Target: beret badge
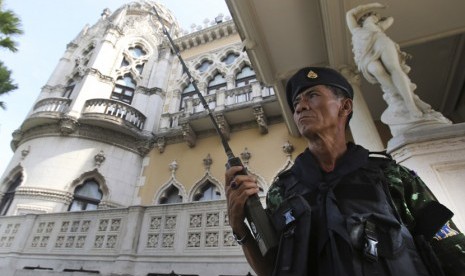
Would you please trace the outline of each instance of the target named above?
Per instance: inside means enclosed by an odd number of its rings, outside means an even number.
[[[307,75],[307,77],[311,79],[315,79],[318,78],[318,75],[312,70],[311,69]]]

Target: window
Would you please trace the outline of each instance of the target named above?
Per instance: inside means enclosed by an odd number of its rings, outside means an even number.
[[[251,83],[252,82],[256,81],[256,78],[255,73],[251,67],[249,66],[244,66],[240,72],[236,75],[236,87],[240,87],[245,86]]]
[[[69,80],[65,88],[65,91],[63,93],[63,97],[68,98],[68,99],[71,98],[71,95],[74,89],[75,85],[75,81],[72,79],[73,80]]]
[[[187,98],[192,96],[195,97],[193,98],[198,97],[195,91],[195,89],[192,83],[191,83],[185,87],[182,92],[181,100],[180,105],[180,109],[182,109],[186,107],[186,103],[185,102]]]
[[[144,64],[138,64],[140,65],[136,65],[136,70],[140,73],[138,74],[142,74],[143,68],[144,68]]]
[[[0,204],[0,215],[6,215],[13,200],[17,188],[21,183],[23,179],[22,174],[19,174],[10,185],[7,190],[3,196],[1,201]]]
[[[219,73],[217,73],[214,77],[208,84],[207,90],[207,94],[210,94],[224,87],[226,87],[226,81],[224,77]]]
[[[179,189],[173,185],[171,185],[165,190],[159,201],[159,204],[163,204],[178,203],[182,202],[182,197],[179,193]]]
[[[131,57],[138,58],[147,54],[140,46],[137,46],[129,48],[129,53],[133,56]]]
[[[129,62],[125,59],[127,58],[123,58],[122,62],[120,67],[124,67],[129,66]]]
[[[131,104],[133,98],[136,85],[136,83],[130,75],[127,75],[123,78],[119,77],[116,82],[114,89],[111,95],[111,99],[112,99],[124,102],[124,103]]]
[[[68,211],[96,210],[102,198],[103,194],[99,187],[99,185],[94,179],[90,179],[85,181],[81,186],[76,187],[74,194],[73,200],[70,205]]]
[[[240,56],[234,53],[230,53],[221,61],[223,62],[227,65],[230,65]]]
[[[212,63],[213,62],[207,61],[203,61],[196,69],[201,73],[202,73],[208,70],[208,69]]]
[[[206,201],[217,200],[221,198],[221,194],[218,188],[212,183],[208,181],[199,189],[199,190],[194,196],[193,200],[196,201]]]

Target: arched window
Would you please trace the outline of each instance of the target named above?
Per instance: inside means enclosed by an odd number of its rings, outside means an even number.
[[[221,198],[221,194],[217,186],[212,183],[208,181],[203,185],[201,186],[195,194],[193,198],[194,201],[205,201],[218,200]]]
[[[178,203],[182,202],[182,197],[178,188],[173,185],[171,185],[165,190],[159,200],[159,204],[165,204]]]
[[[240,72],[236,75],[236,87],[240,87],[245,86],[251,83],[252,82],[256,81],[256,77],[255,73],[251,67],[249,66],[244,66]]]
[[[128,104],[131,104],[133,98],[136,85],[136,83],[132,77],[132,76],[128,74],[123,77],[119,77],[116,82],[115,85],[114,89],[111,95],[111,99],[118,100],[124,102]]]
[[[6,215],[13,200],[17,188],[21,183],[23,179],[22,174],[19,174],[10,185],[7,190],[4,194],[0,203],[0,215]]]
[[[103,194],[100,188],[98,183],[93,179],[89,179],[75,189],[74,194],[73,200],[70,205],[68,211],[96,210],[102,198]]]
[[[180,105],[180,109],[182,109],[186,107],[186,103],[185,103],[187,98],[193,96],[194,98],[198,97],[195,91],[195,89],[192,83],[188,83],[190,84],[188,85],[184,88],[182,92]]]
[[[137,46],[133,47],[130,47],[128,50],[132,57],[136,58],[136,59],[147,54],[146,51],[145,51],[141,48],[143,47]]]
[[[223,61],[226,65],[230,65],[240,56],[234,53],[229,53],[223,60],[222,58],[222,63]]]
[[[207,60],[205,61],[203,61],[196,69],[201,73],[202,73],[208,70],[208,69],[212,63],[213,62],[211,62]]]
[[[208,84],[207,90],[207,94],[210,94],[224,87],[226,87],[226,81],[224,77],[219,73],[217,73],[214,77]]]

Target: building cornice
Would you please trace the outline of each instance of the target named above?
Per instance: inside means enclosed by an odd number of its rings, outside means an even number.
[[[74,130],[67,133],[63,133],[60,121],[44,125],[40,125],[23,131],[17,131],[12,143],[15,148],[30,140],[43,137],[64,137],[62,136],[88,139],[92,140],[117,146],[143,156],[149,152],[153,147],[154,140],[151,133],[140,132],[139,134],[133,134],[131,135],[115,130],[87,124],[78,121],[77,119]]]
[[[51,201],[64,203],[68,203],[72,201],[73,195],[72,193],[62,191],[43,188],[31,187],[19,187],[15,193],[15,197],[22,198],[31,198],[38,199],[46,201]]]
[[[236,34],[237,32],[236,26],[232,20],[224,22],[184,36],[174,40],[175,43],[179,49],[181,51],[201,45],[216,40]]]

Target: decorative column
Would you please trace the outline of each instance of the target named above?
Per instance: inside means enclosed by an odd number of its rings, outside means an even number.
[[[224,109],[225,107],[225,90],[222,89],[216,92],[216,106],[215,110],[218,111],[220,111]]]
[[[253,102],[261,102],[262,100],[261,94],[261,90],[262,88],[260,83],[258,82],[253,82],[251,85],[252,92],[251,95]]]
[[[380,151],[384,149],[384,147],[366,102],[361,92],[360,86],[361,82],[360,75],[356,73],[354,69],[348,66],[342,66],[340,71],[352,86],[354,91],[353,110],[352,118],[349,123],[350,129],[355,142],[356,143],[361,145],[372,151]]]

